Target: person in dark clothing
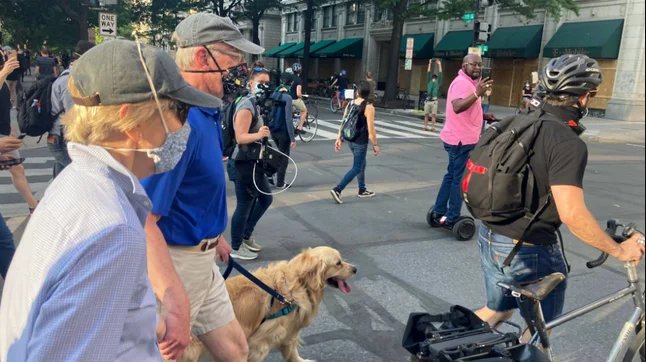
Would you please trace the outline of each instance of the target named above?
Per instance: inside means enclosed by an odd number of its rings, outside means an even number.
[[[20,65],[21,71],[20,81],[24,83],[24,77],[29,71],[30,66],[30,62],[28,56],[25,52],[19,50],[18,59]]]
[[[269,73],[262,62],[256,62],[249,75],[250,94],[237,102],[234,118],[234,126],[237,145],[232,157],[235,161],[235,190],[237,202],[236,208],[231,221],[231,257],[240,260],[254,260],[258,258],[258,252],[262,251],[262,247],[256,243],[253,233],[256,225],[273,202],[267,177],[257,164],[262,140],[270,136],[269,128],[265,125],[254,99],[262,96],[263,89],[259,85],[267,85],[270,81]]]
[[[31,63],[32,59],[31,57],[31,53],[29,50],[25,49],[24,54],[25,54],[26,62],[26,71],[27,75],[31,76],[32,75],[31,70]]]
[[[41,55],[36,62],[36,78],[40,79],[44,77],[51,76],[58,77],[58,68],[54,59],[50,57],[48,47],[43,46],[40,53]]]
[[[70,58],[68,54],[66,53],[64,53],[61,58],[62,60],[63,70],[65,70],[69,68],[70,62]]]
[[[337,97],[342,100],[342,108],[346,108],[346,102],[344,93],[348,88],[347,70],[342,70],[340,74],[336,77],[335,77],[333,82],[331,85],[332,90],[335,86],[338,86]]]
[[[283,127],[279,127],[278,131],[272,131],[272,137],[279,151],[289,156],[291,149],[296,148],[296,142],[294,132],[294,128],[292,120],[292,99],[288,92],[288,88],[282,87],[272,94],[272,98],[279,104],[275,106],[283,109],[279,109],[273,113],[278,118],[273,121],[283,123]],[[285,178],[289,160],[288,159],[284,159],[276,175],[276,186],[280,189],[285,189],[291,186],[285,182]]]
[[[359,189],[357,196],[360,198],[367,198],[374,197],[375,193],[367,189],[365,181],[366,160],[369,142],[372,142],[373,146],[374,155],[378,156],[380,152],[378,144],[376,131],[374,123],[375,113],[375,107],[367,102],[372,88],[368,82],[362,81],[360,86],[358,98],[347,106],[344,115],[344,120],[347,116],[351,106],[359,106],[359,116],[356,128],[359,132],[358,137],[353,141],[347,143],[354,156],[353,166],[343,178],[339,184],[330,191],[335,201],[339,204],[343,203],[341,195],[344,190],[354,178],[357,178]],[[339,130],[338,137],[335,143],[335,151],[340,152],[343,141],[342,137],[343,123]]]
[[[579,138],[584,129],[579,123],[585,114],[590,97],[594,96],[603,79],[600,67],[597,61],[584,55],[565,55],[559,58],[552,59],[540,74],[539,86],[544,95],[540,109],[532,107],[517,117],[527,117],[533,114],[542,122],[536,138],[529,164],[535,176],[535,195],[531,203],[537,205],[547,200],[547,208],[537,216],[536,222],[528,226],[528,221],[522,217],[493,224],[487,222],[481,227],[479,240],[481,264],[484,275],[487,300],[486,307],[476,312],[479,317],[493,326],[512,317],[518,306],[516,299],[505,294],[496,284],[500,282],[510,285],[531,282],[558,272],[568,276],[567,266],[557,240],[557,233],[564,223],[581,241],[622,261],[639,264],[644,254],[644,235],[638,235],[621,244],[617,244],[602,228],[586,206],[583,187],[583,181],[588,161],[588,149],[585,142]],[[541,301],[542,312],[547,323],[552,321],[562,313],[565,301],[566,280]],[[518,252],[507,268],[503,263],[516,247]],[[501,189],[494,184],[489,190]]]

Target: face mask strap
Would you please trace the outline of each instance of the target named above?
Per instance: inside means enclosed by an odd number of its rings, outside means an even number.
[[[147,66],[144,59],[141,44],[138,40],[137,36],[135,34],[135,40],[137,45],[139,57],[144,69],[146,77],[148,81],[160,115],[163,124],[165,129],[166,134],[170,133],[162,110],[158,95],[155,88],[154,83],[150,74]]]

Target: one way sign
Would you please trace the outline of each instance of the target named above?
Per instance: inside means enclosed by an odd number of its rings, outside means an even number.
[[[110,13],[99,13],[99,21],[100,35],[105,36],[111,37],[115,37],[117,32],[117,15]]]

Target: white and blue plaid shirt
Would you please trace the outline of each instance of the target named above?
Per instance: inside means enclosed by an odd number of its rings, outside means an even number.
[[[152,206],[137,178],[101,147],[70,143],[68,147],[73,163],[62,172],[50,186],[26,229],[9,270],[0,307],[0,361],[7,362],[39,361],[136,362],[162,361],[155,334],[157,319],[155,297],[147,275],[146,238],[143,226]]]

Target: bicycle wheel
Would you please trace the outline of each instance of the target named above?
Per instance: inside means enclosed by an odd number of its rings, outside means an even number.
[[[340,99],[336,96],[332,98],[330,102],[330,108],[333,113],[337,113],[341,108],[340,101]]]
[[[317,133],[318,129],[318,120],[308,113],[307,119],[303,126],[303,131],[299,136],[304,143],[308,143],[312,141],[315,137]]]
[[[313,101],[307,104],[308,114],[312,115],[315,119],[318,119],[318,108],[315,103]]]
[[[646,362],[645,351],[645,335],[646,329],[642,329],[638,334],[635,340],[634,340],[624,358],[623,362]]]

